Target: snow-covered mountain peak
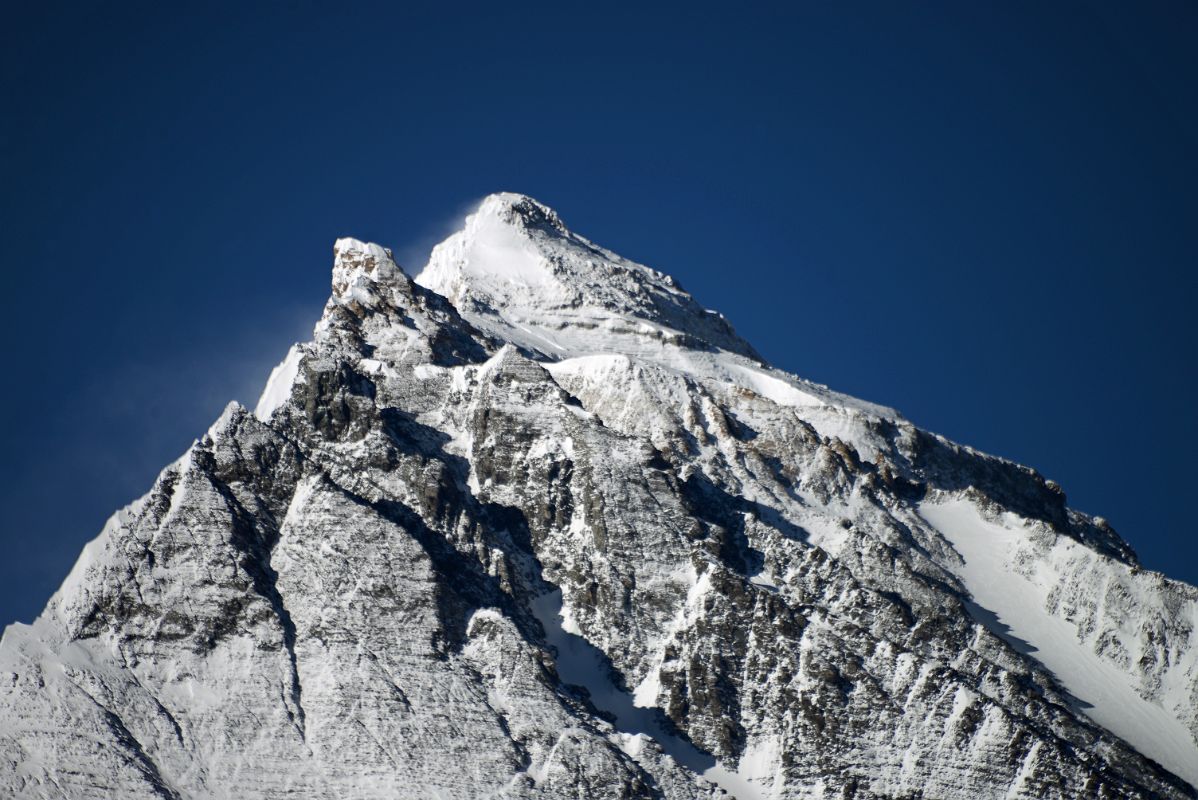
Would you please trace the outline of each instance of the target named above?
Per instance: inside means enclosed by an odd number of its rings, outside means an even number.
[[[465,221],[463,228],[435,247],[416,282],[448,298],[472,321],[532,350],[557,358],[563,353],[609,351],[603,340],[653,339],[700,349],[719,349],[759,360],[753,348],[736,334],[722,315],[704,308],[671,277],[617,255],[570,231],[552,209],[527,196],[509,193],[489,195]]]
[[[364,303],[370,299],[370,286],[375,283],[391,281],[401,278],[402,270],[395,261],[390,250],[379,245],[347,237],[338,239],[334,245],[334,263],[332,279],[332,297],[335,301],[344,302],[355,300]]]
[[[568,235],[568,231],[558,214],[551,208],[531,197],[523,194],[510,192],[498,192],[483,198],[474,215],[481,218],[494,217],[516,227],[543,227]]]
[[[704,308],[671,276],[618,255],[569,230],[555,211],[528,196],[511,193],[490,194],[466,220],[461,230],[437,245],[414,282],[444,297],[478,330],[517,346],[541,360],[594,365],[593,357],[616,355],[698,379],[738,387],[787,406],[831,406],[861,410],[876,416],[898,418],[894,410],[849,398],[770,367],[718,312]]]
[[[381,261],[391,261],[393,257],[390,249],[374,243],[366,242],[350,237],[343,237],[336,240],[334,244],[334,251],[337,261],[358,256],[375,258]]]
[[[138,500],[111,517],[34,625],[11,625],[0,637],[0,798],[439,798],[686,800],[878,800],[1198,797],[1198,590],[1143,570],[1109,525],[1066,506],[1064,492],[1033,470],[951,443],[883,410],[765,365],[716,313],[708,312],[666,275],[626,260],[570,232],[553,211],[522,195],[489,196],[413,282],[384,247],[347,238],[336,242],[331,296],[311,341],[295,344],[272,374],[254,412],[234,403]]]

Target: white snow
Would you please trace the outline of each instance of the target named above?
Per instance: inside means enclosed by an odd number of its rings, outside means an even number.
[[[73,599],[84,589],[88,570],[95,564],[99,563],[114,530],[119,524],[116,514],[106,524],[101,534],[88,542],[83,548],[77,560],[64,581],[51,600],[51,605]]]
[[[691,625],[697,620],[702,599],[711,589],[710,572],[704,572],[701,576],[697,574],[693,566],[688,565],[686,570],[672,577],[688,586],[687,594],[684,602],[661,636],[654,665],[635,689],[633,694],[634,704],[639,707],[655,707],[660,689],[660,672],[664,662],[664,643],[668,642],[677,632]]]
[[[738,772],[745,779],[762,786],[774,786],[778,782],[781,752],[781,746],[777,736],[767,736],[750,741],[739,761]]]
[[[924,502],[918,512],[949,541],[965,561],[959,575],[976,604],[997,617],[996,633],[1023,650],[1042,663],[1079,702],[1079,711],[1198,788],[1198,746],[1184,725],[1163,707],[1144,699],[1137,691],[1131,677],[1078,640],[1077,630],[1066,620],[1050,615],[1044,608],[1049,591],[1061,580],[1041,562],[1035,562],[1031,579],[1012,569],[1012,557],[1027,533],[1017,516],[1004,514],[1001,524],[984,519],[974,504],[959,498],[942,503]]]
[[[427,287],[436,287],[453,300],[467,282],[472,288],[482,286],[502,295],[532,287],[545,287],[550,277],[547,266],[531,241],[499,216],[501,205],[488,198],[475,213],[467,217],[465,229],[436,246],[428,264],[416,277],[416,282]]]
[[[532,611],[545,629],[547,640],[557,650],[556,662],[557,670],[566,683],[584,687],[597,708],[614,716],[618,731],[630,738],[623,738],[629,753],[637,745],[631,737],[644,735],[654,739],[664,752],[680,764],[721,787],[736,800],[764,800],[767,796],[759,787],[737,772],[726,768],[710,755],[699,750],[682,738],[667,732],[658,720],[658,709],[637,707],[631,695],[616,688],[606,669],[602,653],[578,634],[568,632],[564,625],[560,590],[555,590],[532,601]]]
[[[391,254],[387,249],[377,244],[363,241],[350,237],[343,237],[336,240],[334,244],[334,251],[336,258],[352,253],[358,253],[382,261],[391,261]]]
[[[812,394],[801,390],[794,385],[794,379],[789,376],[785,379],[771,375],[762,370],[737,364],[728,364],[726,368],[733,377],[738,379],[735,384],[750,389],[780,405],[793,407],[816,406],[826,405],[824,401]]]
[[[291,346],[285,359],[273,369],[255,409],[255,417],[264,422],[269,421],[275,411],[290,398],[291,390],[297,377],[299,365],[302,358],[302,349],[296,344]]]
[[[511,206],[528,198],[501,193],[489,197],[466,220],[464,228],[435,247],[415,282],[448,298],[473,325],[504,340],[543,355],[547,363],[588,359],[574,367],[586,371],[599,367],[592,357],[618,355],[628,363],[647,363],[715,385],[743,388],[782,406],[809,409],[832,405],[892,419],[900,418],[897,411],[840,394],[762,364],[734,350],[683,346],[688,337],[702,338],[717,314],[694,303],[668,276],[615,255],[573,234],[556,235],[527,229],[515,216]],[[667,303],[680,302],[673,317],[645,318],[645,297],[654,297]],[[734,337],[718,340],[728,347],[738,347]]]

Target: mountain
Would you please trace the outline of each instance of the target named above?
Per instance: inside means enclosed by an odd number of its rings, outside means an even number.
[[[1132,550],[1104,520],[1068,508],[1063,490],[1031,469],[960,446],[916,427],[892,409],[853,399],[770,367],[721,315],[703,308],[673,279],[574,235],[550,208],[519,194],[489,196],[412,280],[382,247],[345,238],[335,243],[332,294],[310,342],[295,345],[272,374],[254,412],[233,403],[143,497],[112,517],[33,625],[9,625],[0,641],[0,795],[5,797],[238,798],[1068,798],[1195,797],[1198,780],[1198,590],[1141,568]]]

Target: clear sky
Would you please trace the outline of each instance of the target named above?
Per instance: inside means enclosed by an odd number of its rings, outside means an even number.
[[[1072,506],[1106,516],[1151,567],[1198,584],[1198,536],[1193,519],[1198,325],[1194,312],[1198,227],[1198,12],[1192,3],[872,3],[676,4],[399,3],[331,11],[317,3],[8,3],[0,29],[0,186],[5,345],[0,472],[0,620],[32,619],[111,511],[140,495],[234,397],[250,405],[291,341],[306,339],[327,295],[333,239],[345,234],[390,245],[414,266],[476,199],[498,189],[528,193],[554,207],[575,230],[629,257],[673,274],[706,305],[720,309],[775,364],[839,390],[896,407],[918,424],[984,450],[1030,464],[1065,486]]]

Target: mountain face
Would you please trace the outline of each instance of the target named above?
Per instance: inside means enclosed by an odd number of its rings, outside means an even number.
[[[331,297],[310,342],[293,346],[252,412],[234,403],[143,497],[111,518],[34,624],[8,626],[0,643],[0,796],[30,798],[1047,798],[1195,797],[1198,772],[1198,590],[1139,567],[1130,549],[1103,520],[1068,508],[1062,489],[1033,470],[962,447],[914,426],[893,410],[852,399],[769,367],[720,315],[703,308],[670,277],[618,256],[569,231],[554,212],[526,196],[490,196],[411,280],[382,247],[345,238],[336,243]]]

